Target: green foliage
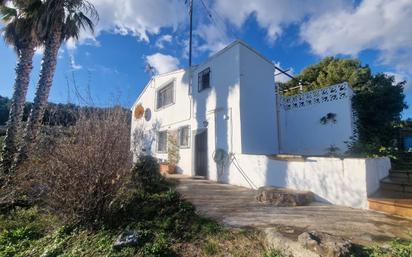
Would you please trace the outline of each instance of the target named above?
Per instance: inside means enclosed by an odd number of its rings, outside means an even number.
[[[0,215],[0,257],[16,256],[16,254],[29,248],[34,244],[32,243],[45,235],[50,225],[55,223],[55,220],[50,215],[40,215],[40,214],[37,208],[26,210],[17,210],[5,215]]]
[[[218,251],[218,247],[216,243],[211,241],[207,241],[209,242],[206,242],[203,248],[203,249],[207,256],[212,256],[216,255],[216,254]]]
[[[173,188],[173,184],[157,175],[158,167],[156,160],[150,157],[141,157],[133,169],[133,175],[127,185],[119,190],[118,195],[109,205],[109,214],[105,221],[99,225],[91,227],[72,224],[63,224],[53,216],[41,212],[36,208],[13,211],[6,215],[0,216],[0,231],[5,231],[0,236],[0,257],[14,256],[18,257],[29,256],[56,257],[93,256],[110,256],[114,257],[139,256],[163,257],[180,256],[198,256],[192,250],[197,251],[200,256],[220,256],[229,254],[231,256],[260,256],[264,248],[259,239],[259,235],[249,232],[235,232],[222,228],[217,222],[198,216],[193,205],[182,199],[179,193]],[[115,249],[111,246],[118,236],[124,229],[136,231],[139,245]],[[140,187],[143,181],[151,184]]]
[[[279,251],[275,250],[270,250],[266,252],[261,256],[264,257],[283,257],[283,256]]]
[[[281,89],[287,89],[291,87],[296,87],[301,80],[304,86],[304,91],[308,91],[316,89],[347,81],[355,90],[360,89],[369,81],[372,76],[370,68],[367,66],[362,66],[359,60],[353,59],[342,59],[331,57],[326,57],[317,64],[309,66],[293,79],[281,85]],[[296,94],[296,91],[292,91],[287,94]]]
[[[170,257],[177,256],[177,255],[171,248],[171,242],[169,238],[166,234],[162,233],[159,233],[154,239],[153,241],[146,244],[145,245],[142,249],[143,256],[152,257]]]
[[[352,155],[358,157],[366,157],[375,158],[381,156],[386,156],[390,158],[392,159],[390,160],[397,160],[398,158],[398,152],[399,154],[398,148],[394,147],[387,147],[380,145],[376,143],[365,143],[358,141],[353,141],[348,143],[349,148]]]
[[[353,106],[356,111],[357,120],[358,138],[359,141],[365,143],[372,143],[381,146],[393,146],[393,140],[398,136],[398,130],[397,125],[401,123],[400,114],[403,109],[407,107],[404,101],[403,89],[406,82],[394,83],[394,76],[389,76],[382,74],[378,74],[368,81],[362,90],[358,90],[353,98]]]
[[[56,126],[62,126],[66,127],[71,126],[75,124],[79,117],[80,113],[86,113],[99,112],[103,113],[105,109],[101,108],[86,107],[82,107],[72,104],[62,104],[48,103],[46,108],[42,122],[43,125]],[[8,118],[11,101],[9,98],[0,96],[0,127],[6,125]],[[26,122],[30,112],[33,103],[27,102],[24,107],[23,120]]]
[[[355,95],[352,100],[353,108],[355,112],[356,120],[356,136],[350,144],[351,153],[357,154],[378,155],[385,154],[379,149],[394,147],[394,141],[397,137],[400,123],[400,114],[407,106],[404,101],[405,97],[403,91],[406,81],[395,83],[394,77],[384,74],[379,74],[373,75],[369,67],[361,64],[359,60],[353,59],[343,59],[328,57],[322,60],[317,64],[312,65],[306,68],[294,79],[286,83],[280,84],[281,89],[284,90],[284,95],[292,95],[298,93],[297,89],[289,89],[297,86],[301,82],[305,91],[321,88],[346,81],[353,88]]]
[[[412,241],[410,240],[404,240],[396,239],[392,241],[391,241],[388,247],[375,246],[370,248],[365,249],[365,254],[367,254],[367,256],[374,257],[408,257],[412,256]]]
[[[160,174],[159,165],[156,159],[151,156],[142,156],[144,155],[138,157],[138,161],[135,164],[132,170],[132,180],[133,186],[137,186],[140,189],[146,192],[152,193],[162,191],[168,188],[168,185],[165,184],[165,180]]]
[[[331,145],[326,149],[327,151],[326,155],[328,156],[335,157],[339,155],[340,148],[334,145]]]

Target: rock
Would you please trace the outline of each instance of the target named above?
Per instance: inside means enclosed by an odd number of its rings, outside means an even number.
[[[301,191],[282,188],[270,187],[260,187],[257,191],[256,199],[261,202],[273,204],[273,205],[283,207],[298,206],[302,206],[307,205],[312,202],[314,197],[312,192],[306,191]]]
[[[138,244],[138,240],[139,236],[137,231],[130,230],[126,230],[120,234],[117,239],[113,244],[113,248],[115,249],[119,249],[126,246],[137,246]]]
[[[343,238],[331,235],[326,233],[322,233],[314,231],[304,232],[298,236],[298,242],[307,249],[312,251],[316,253],[322,257],[343,257],[350,256],[350,251],[353,245],[350,241]]]

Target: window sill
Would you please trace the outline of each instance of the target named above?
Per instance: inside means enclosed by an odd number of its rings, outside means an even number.
[[[175,104],[175,102],[172,103],[158,108],[157,107],[155,111],[158,112],[156,111],[160,111],[171,106]]]

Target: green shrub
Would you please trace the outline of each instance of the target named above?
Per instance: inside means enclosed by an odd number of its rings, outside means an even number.
[[[171,248],[171,243],[169,237],[167,236],[163,233],[158,233],[153,241],[153,242],[148,243],[142,248],[142,252],[144,256],[151,257],[170,257],[177,256],[177,255]]]
[[[394,160],[398,159],[399,153],[398,149],[395,147],[385,147],[377,144],[371,143],[363,143],[359,141],[354,140],[352,141],[347,143],[348,147],[348,152],[346,153],[352,155],[350,156],[360,157],[364,157],[375,158],[381,156],[386,156]]]
[[[170,187],[165,180],[160,174],[159,165],[157,161],[154,157],[150,156],[146,156],[140,155],[137,161],[132,169],[132,182],[140,189],[148,193],[155,193],[166,190]]]

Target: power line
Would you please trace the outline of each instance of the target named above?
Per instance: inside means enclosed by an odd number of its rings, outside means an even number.
[[[225,28],[229,28],[228,29],[231,35],[231,37],[237,38],[236,34],[232,28],[231,26],[226,26],[226,23],[224,18],[222,18],[222,16],[215,10],[211,7],[208,9],[210,10],[216,15],[213,15],[213,16],[218,18],[221,22],[224,26],[225,24]]]
[[[214,9],[208,7],[203,0],[200,0],[202,5],[202,6],[207,14],[208,18],[212,21],[211,22],[215,24],[218,29],[223,34],[221,35],[226,37],[226,26],[222,28],[222,24],[219,24],[214,17],[214,16],[211,11],[211,10],[215,12],[217,15],[215,16],[218,16],[217,12],[213,10]],[[222,20],[223,25],[225,25],[224,21]]]
[[[280,73],[274,75],[276,76],[282,74],[286,75],[287,76],[292,79],[296,79],[295,77],[287,73],[287,72],[289,69],[288,70],[284,70],[280,68],[275,65],[274,64],[274,68],[280,72]]]

